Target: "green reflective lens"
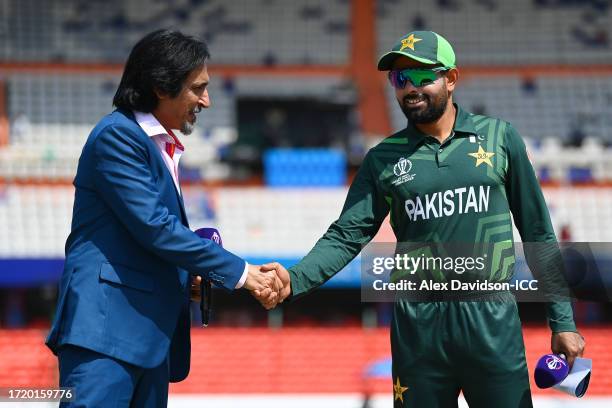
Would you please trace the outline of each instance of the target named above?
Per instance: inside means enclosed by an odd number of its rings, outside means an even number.
[[[443,68],[436,68],[432,69],[408,69],[388,72],[390,81],[395,88],[403,89],[409,80],[415,87],[421,87],[434,82],[437,78],[439,73],[446,70]]]
[[[419,87],[426,85],[430,83],[434,82],[437,77],[437,72],[430,70],[425,69],[421,70],[410,69],[408,70],[403,70],[402,75],[406,77],[414,86]]]

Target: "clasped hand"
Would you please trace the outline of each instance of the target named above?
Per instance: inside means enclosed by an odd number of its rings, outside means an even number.
[[[290,277],[287,270],[277,262],[260,265],[249,265],[248,275],[244,285],[244,288],[250,291],[253,296],[261,303],[263,307],[269,310],[277,306],[278,303],[282,303],[289,295],[291,291],[290,282]]]

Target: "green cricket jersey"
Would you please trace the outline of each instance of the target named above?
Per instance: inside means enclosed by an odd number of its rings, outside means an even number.
[[[503,254],[512,249],[512,228],[511,211],[523,242],[556,242],[546,204],[522,140],[516,130],[507,122],[486,116],[471,114],[456,106],[457,114],[452,134],[442,144],[410,125],[405,129],[392,135],[370,150],[351,185],[341,214],[310,252],[296,265],[290,269],[293,297],[299,297],[318,287],[347,265],[375,235],[388,213],[397,242],[490,242],[500,247],[498,263],[503,263]],[[556,332],[576,330],[570,303],[566,302],[548,303],[548,318],[551,329]],[[510,275],[502,275],[497,280],[508,280]]]

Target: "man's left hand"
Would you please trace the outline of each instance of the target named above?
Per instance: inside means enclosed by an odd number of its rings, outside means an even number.
[[[585,343],[584,339],[580,333],[574,332],[559,332],[552,334],[551,343],[551,349],[554,354],[565,354],[565,355],[571,370],[576,357],[582,357],[585,347]]]

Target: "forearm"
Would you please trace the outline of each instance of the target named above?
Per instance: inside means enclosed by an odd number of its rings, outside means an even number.
[[[334,223],[312,249],[300,262],[289,269],[289,273],[291,278],[291,287],[293,299],[306,295],[324,283],[345,267],[349,262],[357,256],[360,251],[362,246],[362,242],[351,240],[338,224]]]
[[[521,138],[513,128],[509,125],[508,140],[508,154],[510,161],[507,185],[507,193],[514,220],[524,243],[524,251],[528,265],[534,276],[539,282],[538,286],[548,302],[546,308],[548,323],[553,332],[568,331],[576,331],[570,299],[570,293],[565,277],[563,259],[553,229],[549,212],[538,181],[527,154],[525,146]]]
[[[366,244],[373,238],[389,211],[389,207],[379,187],[370,167],[368,154],[351,185],[341,214],[308,254],[296,265],[289,269],[291,280],[292,297],[301,297],[320,286],[341,270],[353,259],[358,255],[362,248]]]
[[[549,326],[554,333],[571,331],[572,332],[578,332],[574,321],[571,303],[570,301],[565,302],[549,302],[546,306],[547,318]]]

